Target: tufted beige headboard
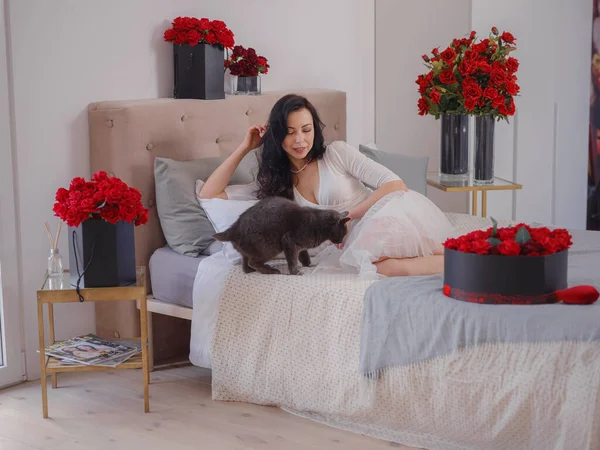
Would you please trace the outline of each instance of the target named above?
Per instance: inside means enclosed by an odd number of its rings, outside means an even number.
[[[110,101],[92,103],[88,108],[91,168],[92,173],[101,170],[112,172],[130,185],[141,191],[144,204],[151,210],[148,224],[135,228],[136,261],[138,265],[148,265],[151,254],[165,243],[155,207],[154,157],[166,157],[182,161],[230,154],[242,140],[249,126],[266,122],[271,108],[276,101],[289,92],[271,92],[258,96],[232,96],[222,100],[151,99],[145,100]],[[326,126],[324,132],[326,140],[346,139],[346,94],[340,91],[328,90],[303,90],[294,92],[305,96],[314,104]],[[118,310],[120,301],[114,305],[97,303],[97,334],[126,336],[138,331],[135,306],[126,305],[126,310]]]

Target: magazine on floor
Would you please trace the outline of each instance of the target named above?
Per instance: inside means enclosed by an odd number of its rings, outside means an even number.
[[[87,334],[87,335],[75,337],[64,341],[53,344],[45,348],[46,355],[60,359],[62,365],[89,365],[110,367],[114,367],[126,361],[133,356],[141,352],[141,345],[140,341],[115,341],[103,339],[93,334]]]

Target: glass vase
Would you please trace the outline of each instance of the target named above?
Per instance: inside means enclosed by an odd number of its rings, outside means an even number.
[[[453,115],[441,114],[441,137],[440,160],[440,178],[450,181],[465,179],[468,177],[469,166],[468,161],[469,119],[469,115]]]
[[[232,76],[232,94],[237,95],[261,95],[261,80],[260,76]]]
[[[494,137],[495,121],[492,115],[476,116],[475,123],[475,152],[474,175],[474,183],[481,185],[493,184],[494,178]]]
[[[50,249],[50,251],[47,263],[47,273],[49,277],[62,277],[63,273],[63,268],[62,257],[59,252],[58,248],[54,249]]]

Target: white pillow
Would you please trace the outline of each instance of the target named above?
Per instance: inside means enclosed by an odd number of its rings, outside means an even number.
[[[196,198],[206,213],[209,220],[213,226],[216,232],[222,232],[228,229],[239,217],[242,213],[255,204],[259,200],[235,200],[215,198],[211,199],[204,199],[199,197],[198,194],[204,182],[197,179],[195,188]],[[231,262],[236,263],[241,261],[241,256],[237,250],[235,250],[230,242],[225,242],[222,249],[227,259]]]

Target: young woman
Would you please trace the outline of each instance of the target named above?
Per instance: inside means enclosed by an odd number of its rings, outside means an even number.
[[[304,206],[348,211],[351,219],[349,232],[344,243],[333,253],[339,266],[345,269],[353,269],[365,276],[402,276],[435,274],[443,271],[443,240],[453,235],[453,228],[443,213],[427,197],[408,189],[402,180],[390,170],[368,158],[341,140],[325,145],[322,131],[323,125],[314,107],[305,97],[288,95],[280,99],[271,110],[268,124],[251,127],[240,145],[205,182],[199,194],[201,198],[243,199],[281,196],[289,198]],[[262,145],[256,182],[246,185],[227,185],[244,155]]]

